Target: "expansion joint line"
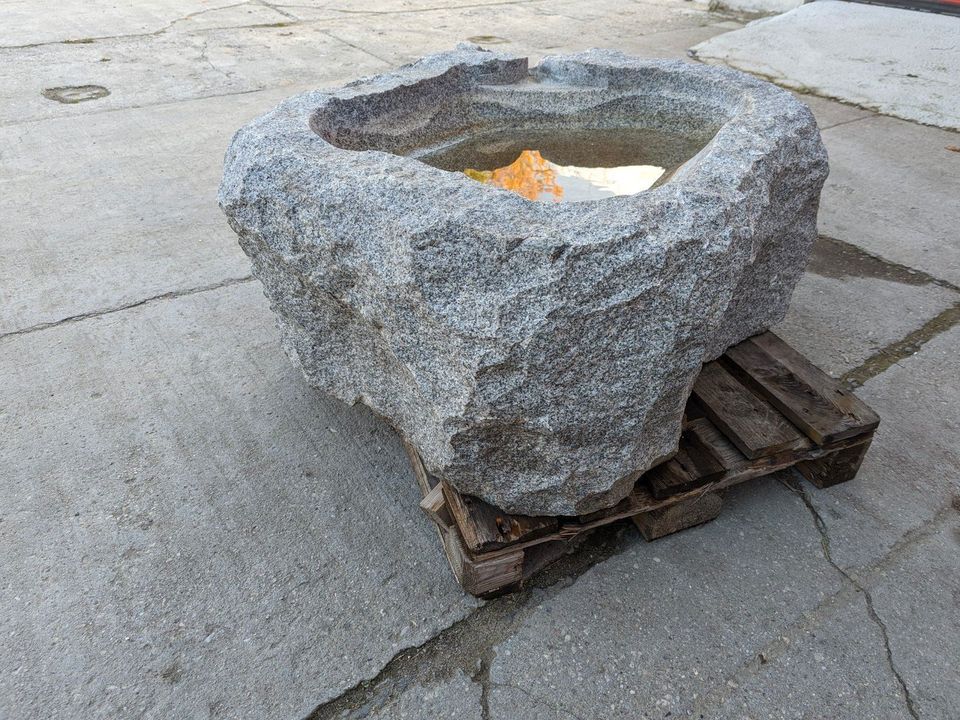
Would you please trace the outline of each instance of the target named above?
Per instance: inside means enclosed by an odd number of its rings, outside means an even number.
[[[960,324],[960,303],[955,303],[901,339],[889,344],[868,358],[860,365],[844,374],[839,380],[850,389],[855,389],[868,380],[879,375],[900,361],[915,354],[927,343],[947,331]]]

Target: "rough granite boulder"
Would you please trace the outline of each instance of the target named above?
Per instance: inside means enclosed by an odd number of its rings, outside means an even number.
[[[613,504],[626,495],[639,474],[675,452],[686,398],[703,362],[781,320],[815,238],[819,195],[828,165],[815,121],[807,108],[784,90],[736,71],[672,61],[645,60],[600,50],[547,58],[531,69],[526,60],[463,46],[380,76],[291,98],[237,132],[227,153],[219,200],[278,318],[284,347],[312,384],[348,403],[362,402],[389,421],[421,454],[429,470],[458,488],[516,514],[582,514]],[[417,150],[496,128],[618,128],[640,126],[705,137],[705,146],[663,185],[642,193],[579,203],[542,204],[415,160]]]

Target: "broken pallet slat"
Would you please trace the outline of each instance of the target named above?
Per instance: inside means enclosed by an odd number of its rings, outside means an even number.
[[[471,552],[485,552],[495,550],[517,542],[527,541],[554,532],[558,524],[557,518],[551,516],[539,517],[512,515],[503,512],[479,499],[462,495],[445,483],[439,481],[428,473],[416,449],[404,440],[403,444],[423,498],[420,504],[422,510],[434,520],[440,519],[444,522],[456,525],[460,530],[463,543]]]
[[[447,501],[447,506],[461,531],[465,546],[473,552],[482,552],[498,549],[517,542],[531,539],[554,532],[558,524],[556,517],[548,516],[539,517],[508,514],[478,498],[462,495],[448,484],[442,483],[444,495]]]
[[[481,597],[504,592],[518,585],[523,579],[524,553],[521,549],[478,557],[471,554],[464,548],[459,534],[453,525],[440,531],[441,537],[448,562],[458,582],[472,594]]]
[[[804,438],[797,430],[778,410],[753,393],[717,362],[706,363],[694,385],[693,394],[709,420],[727,436],[748,458],[756,458],[799,446]]]
[[[729,348],[721,360],[725,367],[739,379],[765,397],[772,405],[816,443],[824,445],[871,431],[879,425],[879,417],[855,396],[841,388],[838,383],[813,365],[774,334],[768,332]]]
[[[492,553],[479,557],[472,554],[464,547],[461,536],[448,508],[443,491],[443,483],[437,482],[427,473],[417,452],[411,445],[403,443],[424,497],[419,505],[435,525],[449,565],[458,583],[472,594],[480,597],[504,592],[520,583],[524,577],[524,550],[516,549]]]
[[[452,520],[446,507],[442,486],[438,483],[423,498],[420,503],[421,509],[433,520],[438,524],[450,525]]]

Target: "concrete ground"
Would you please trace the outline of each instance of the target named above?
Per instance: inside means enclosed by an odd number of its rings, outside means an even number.
[[[851,103],[889,115],[960,131],[960,44],[960,18],[895,8],[833,0],[817,0],[775,17],[755,21],[740,31],[713,37],[692,49],[698,60],[728,65],[794,89]],[[829,71],[824,66],[823,57],[830,58]]]
[[[224,150],[234,129],[290,94],[383,70],[465,39],[532,56],[604,45],[647,56],[686,57],[686,48],[742,26],[741,20],[683,0],[518,0],[378,0],[366,4],[301,0],[291,5],[210,0],[38,3],[10,0],[0,5],[0,379],[0,718],[148,718],[943,718],[960,718],[960,291],[956,198],[960,135],[808,95],[832,160],[821,212],[821,239],[780,333],[822,367],[853,384],[884,419],[857,481],[819,492],[788,473],[731,491],[724,515],[708,525],[646,545],[628,524],[608,528],[516,594],[483,604],[463,594],[451,578],[395,435],[362,407],[346,407],[309,389],[280,351],[270,311],[214,199]]]

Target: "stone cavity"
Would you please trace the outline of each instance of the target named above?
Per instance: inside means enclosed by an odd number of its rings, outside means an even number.
[[[686,398],[703,362],[782,319],[816,236],[816,213],[828,163],[815,121],[806,106],[778,87],[735,71],[674,61],[645,60],[603,50],[547,58],[531,69],[526,60],[462,46],[379,76],[292,98],[238,131],[228,150],[219,200],[277,316],[284,348],[312,384],[348,403],[365,402],[419,450],[429,470],[458,489],[514,513],[573,515],[612,505],[628,493],[637,476],[675,451]],[[416,160],[418,152],[477,133],[507,128],[563,129],[645,127],[704,139],[704,147],[664,184],[639,194],[577,203],[541,204]]]

